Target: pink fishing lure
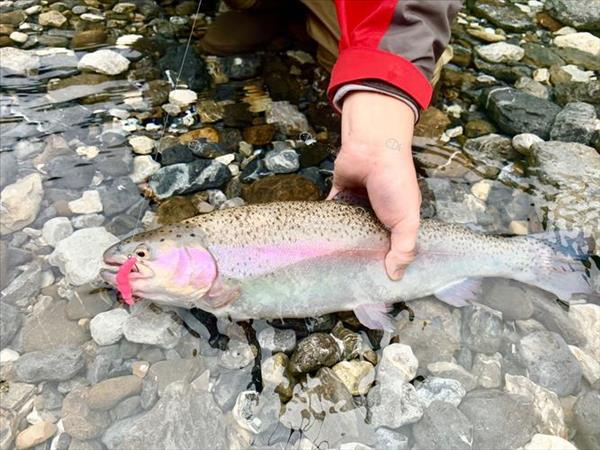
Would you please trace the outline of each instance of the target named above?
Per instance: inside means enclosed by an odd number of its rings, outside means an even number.
[[[123,299],[126,304],[130,306],[134,304],[132,289],[129,278],[129,275],[134,265],[136,264],[137,260],[135,257],[129,257],[127,261],[122,264],[119,269],[116,276],[116,286]]]

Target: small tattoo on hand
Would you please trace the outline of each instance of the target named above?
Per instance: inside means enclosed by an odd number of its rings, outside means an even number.
[[[385,141],[385,147],[390,149],[393,150],[398,150],[401,148],[401,144],[395,139],[394,138],[390,138]]]

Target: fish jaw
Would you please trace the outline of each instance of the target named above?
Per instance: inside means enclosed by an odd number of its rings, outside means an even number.
[[[129,257],[120,267],[115,277],[116,285],[117,289],[121,295],[125,303],[130,306],[134,304],[132,286],[129,278],[130,274],[137,262],[137,259],[134,257]]]

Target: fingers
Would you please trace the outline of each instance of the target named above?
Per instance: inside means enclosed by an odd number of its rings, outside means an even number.
[[[393,280],[398,280],[402,278],[408,266],[414,259],[416,255],[416,244],[418,228],[411,225],[407,227],[405,223],[399,222],[391,231],[391,248],[385,259],[385,266],[388,276]]]
[[[335,184],[333,184],[331,189],[326,199],[327,200],[333,200],[340,191],[341,193],[341,187],[340,187]]]

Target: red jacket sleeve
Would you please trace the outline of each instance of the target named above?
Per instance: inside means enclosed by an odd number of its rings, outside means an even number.
[[[432,87],[429,81],[432,75],[437,60],[448,43],[450,36],[450,25],[461,6],[462,0],[336,0],[337,15],[341,33],[339,45],[339,57],[333,68],[328,93],[330,100],[334,97],[337,90],[345,84],[371,80],[383,81],[406,93],[423,109],[428,107],[432,94]]]

